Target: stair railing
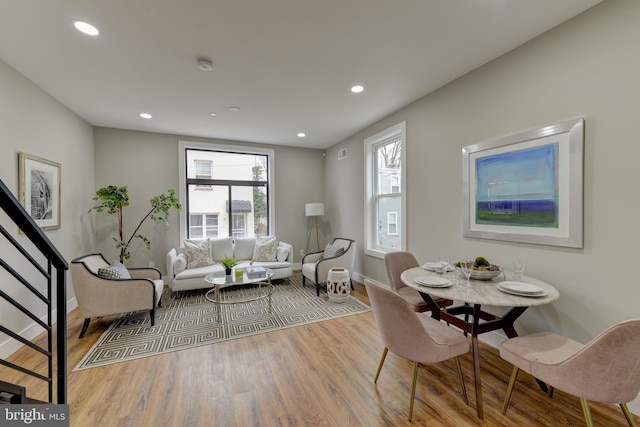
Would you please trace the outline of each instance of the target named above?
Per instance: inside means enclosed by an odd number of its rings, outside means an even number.
[[[5,325],[0,324],[0,332],[47,357],[47,375],[43,374],[0,358],[0,364],[44,381],[48,383],[49,402],[54,403],[53,392],[55,379],[58,404],[67,404],[67,342],[66,301],[66,273],[69,268],[68,264],[28,213],[0,179],[0,206],[8,216],[12,223],[18,227],[35,248],[34,255],[26,249],[0,223],[0,233],[19,253],[22,258],[30,263],[40,275],[46,279],[47,291],[45,295],[34,286],[32,281],[26,279],[0,255],[0,266],[7,272],[34,297],[30,299],[46,305],[47,311],[46,321],[41,320],[33,311],[23,305],[13,296],[6,292],[7,287],[0,285],[0,297],[17,309],[24,315],[47,331],[47,347],[42,347],[26,339]],[[55,282],[56,308],[57,313],[55,324],[56,349],[55,353],[56,369],[54,374],[53,325],[53,292]],[[46,268],[37,261],[34,256],[46,259]],[[8,253],[8,250],[1,250],[0,254]],[[0,248],[6,245],[0,242]]]

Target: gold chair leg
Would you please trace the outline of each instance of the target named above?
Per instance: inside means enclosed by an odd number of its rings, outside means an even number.
[[[412,420],[413,407],[414,405],[415,391],[417,379],[418,369],[418,362],[413,362],[414,369],[413,372],[413,378],[412,383],[411,396],[408,421]]]
[[[518,367],[514,366],[509,382],[502,408],[502,415],[506,414],[506,412],[516,380],[518,375],[519,369]]]
[[[632,415],[627,406],[626,403],[621,403],[620,406],[630,427],[636,427],[636,425]]]
[[[467,395],[463,377],[461,367],[460,360],[458,356],[455,357],[455,362],[458,374],[459,381],[461,386],[461,389],[464,400],[467,405],[469,405],[469,403]]]
[[[580,398],[581,403],[586,423],[588,427],[593,427],[593,422],[590,409],[588,402],[585,398]]]
[[[375,376],[374,383],[377,383],[377,380],[381,371],[383,365],[389,348],[385,347],[379,363],[379,367],[378,368]]]

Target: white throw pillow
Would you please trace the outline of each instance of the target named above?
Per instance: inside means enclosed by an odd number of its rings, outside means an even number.
[[[285,262],[287,259],[289,252],[287,248],[282,247],[278,247],[277,250],[277,261],[280,262]]]
[[[190,242],[186,240],[184,241],[187,261],[186,268],[193,268],[202,267],[213,264],[213,260],[211,254],[211,250],[210,246],[209,239],[207,239],[195,244]]]
[[[174,274],[176,275],[180,273],[186,269],[187,265],[187,257],[185,253],[182,253],[178,254],[174,263]]]
[[[275,236],[260,236],[262,237],[257,237],[253,257],[253,261],[266,262],[273,262],[277,261],[277,241]]]
[[[344,248],[332,245],[333,244],[327,244],[325,247],[323,257],[324,259],[337,257],[343,254],[344,252]]]

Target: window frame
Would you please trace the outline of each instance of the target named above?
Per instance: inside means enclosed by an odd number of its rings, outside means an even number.
[[[404,121],[364,139],[365,187],[364,214],[365,254],[382,259],[386,253],[407,249],[407,232],[406,185],[406,166],[407,162],[406,121]],[[397,216],[399,231],[400,244],[398,248],[391,248],[378,244],[376,227],[378,226],[377,209],[377,203],[381,196],[378,192],[378,178],[375,152],[377,148],[395,138],[399,138],[401,146],[400,167],[400,193],[389,193],[381,197],[395,197],[400,196],[400,211]]]
[[[267,156],[267,175],[266,179],[268,183],[267,201],[269,218],[268,227],[270,235],[276,235],[275,224],[275,197],[276,192],[274,175],[275,150],[261,147],[253,147],[238,145],[233,145],[187,141],[179,140],[178,147],[179,189],[177,190],[179,200],[184,208],[179,212],[180,228],[179,233],[180,241],[183,242],[187,237],[187,220],[188,210],[186,194],[187,188],[186,150],[190,149],[227,152],[230,153],[254,155],[263,155]]]

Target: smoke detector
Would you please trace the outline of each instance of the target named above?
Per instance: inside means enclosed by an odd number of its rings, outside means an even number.
[[[198,66],[200,70],[205,71],[209,71],[213,70],[213,63],[209,60],[205,58],[198,58],[197,61]]]

